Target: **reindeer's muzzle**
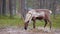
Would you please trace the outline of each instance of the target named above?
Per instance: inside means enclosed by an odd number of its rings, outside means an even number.
[[[24,28],[26,31],[28,26],[29,21],[27,21],[26,23],[25,21]]]

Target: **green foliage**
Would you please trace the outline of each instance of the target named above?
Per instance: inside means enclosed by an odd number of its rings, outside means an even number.
[[[4,27],[15,26],[20,26],[21,25],[22,27],[23,23],[23,20],[18,16],[14,16],[14,18],[7,17],[3,16],[0,16],[0,28]]]
[[[53,27],[58,28],[60,28],[60,14],[58,16],[57,14],[54,20],[54,18],[50,18],[52,19]]]
[[[0,28],[5,27],[14,26],[18,27],[19,26],[20,27],[24,25],[24,21],[20,18],[22,17],[16,16],[15,15],[13,19],[8,18],[10,17],[1,16],[0,19]],[[51,17],[52,21],[51,19],[52,23],[52,26],[55,28],[60,28],[60,15],[56,15],[56,19],[55,17],[54,19],[52,15]],[[44,26],[44,24],[45,24],[43,20],[39,21],[41,20],[37,20],[36,23],[37,28],[39,26]],[[34,26],[31,24],[33,23],[29,24],[29,26]],[[49,27],[49,24],[48,25]]]

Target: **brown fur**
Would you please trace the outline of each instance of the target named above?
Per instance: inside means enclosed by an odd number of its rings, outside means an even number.
[[[45,9],[33,9],[37,12],[44,12],[45,14],[44,15],[46,16],[42,16],[34,17],[33,15],[32,19],[33,23],[33,28],[35,28],[36,19],[41,20],[43,19],[45,22],[44,29],[49,21],[50,26],[50,30],[52,25],[51,23],[50,16],[50,12],[49,11],[51,10]],[[28,25],[28,23],[29,21],[23,25],[26,25],[24,26],[25,30],[27,29]]]

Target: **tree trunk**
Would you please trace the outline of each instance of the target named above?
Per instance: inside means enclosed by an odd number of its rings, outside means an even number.
[[[0,0],[0,15],[2,15],[2,0]]]
[[[3,1],[2,6],[2,12],[3,16],[6,16],[6,0],[1,0]]]
[[[10,17],[13,17],[15,15],[16,11],[16,0],[9,0],[9,5],[10,13]]]
[[[21,11],[20,12],[24,20],[25,18],[25,13],[26,15],[25,6],[25,0],[20,0],[20,4],[21,10],[20,8]]]
[[[6,0],[6,14],[9,15],[9,0]]]

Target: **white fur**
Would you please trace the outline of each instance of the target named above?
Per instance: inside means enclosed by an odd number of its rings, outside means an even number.
[[[25,22],[27,22],[29,19],[29,23],[31,21],[32,17],[32,15],[28,13],[27,13],[25,18]]]
[[[32,10],[27,13],[29,13],[33,14],[31,15],[36,17],[40,16],[44,16],[45,13],[43,12],[37,12],[34,10]]]
[[[51,15],[52,13],[51,9],[50,11],[49,11]]]
[[[35,12],[34,11],[33,16],[37,17],[40,16],[44,16],[44,12],[40,12],[40,13]]]
[[[32,11],[28,11],[27,15],[26,13],[25,22],[27,22],[29,20],[30,23],[33,16],[36,17],[40,16],[44,16],[45,13],[43,12],[37,12],[34,10],[30,10]]]
[[[31,21],[31,20],[33,16],[32,16],[34,11],[36,10],[31,9],[33,10],[28,11],[27,15],[26,13],[25,22],[29,21],[30,23]]]

